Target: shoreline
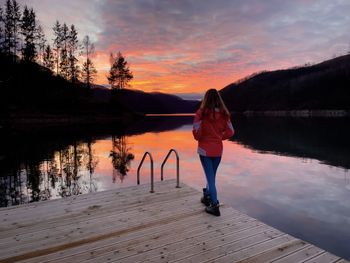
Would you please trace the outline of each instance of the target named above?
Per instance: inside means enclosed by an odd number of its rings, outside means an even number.
[[[239,114],[243,115],[247,117],[257,117],[255,116],[262,117],[295,117],[310,118],[314,117],[335,118],[350,117],[350,110],[268,110],[266,111],[250,111],[238,112],[234,112],[234,114]]]
[[[82,125],[104,125],[115,124],[126,125],[134,121],[145,117],[178,116],[192,116],[196,113],[158,114],[124,113],[120,114],[97,114],[93,113],[89,114],[85,113],[80,115],[54,114],[45,114],[37,113],[39,114],[32,113],[28,114],[20,113],[12,114],[6,116],[0,116],[0,130],[7,129],[24,129],[46,127],[58,127]],[[249,117],[281,117],[304,118],[350,118],[350,110],[272,110],[262,111],[248,110],[250,111],[238,112],[236,111],[230,112],[234,115]]]
[[[112,114],[84,114],[78,115],[56,114],[30,114],[12,114],[8,116],[0,116],[0,130],[19,130],[47,128],[78,126],[110,125],[114,124],[127,125],[136,120],[145,117],[141,114],[132,113]]]

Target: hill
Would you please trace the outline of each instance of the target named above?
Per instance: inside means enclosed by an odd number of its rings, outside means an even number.
[[[122,105],[123,107],[132,111],[143,113],[167,114],[172,113],[194,113],[199,106],[199,102],[194,100],[185,100],[179,97],[174,95],[156,92],[148,93],[138,90],[126,89],[115,91],[115,92],[119,97],[115,103],[117,105]],[[105,102],[110,100],[113,93],[109,89],[96,87],[93,90],[93,96],[95,101]]]
[[[173,95],[160,93],[146,93],[141,91],[127,90],[123,90],[119,92],[112,92],[104,87],[95,85],[94,89],[88,89],[80,82],[72,83],[59,76],[55,76],[50,70],[35,63],[27,63],[20,61],[14,61],[13,56],[0,55],[0,115],[2,119],[10,117],[14,120],[33,120],[33,122],[63,122],[72,116],[77,120],[84,122],[87,120],[91,121],[96,117],[104,120],[108,117],[124,116],[129,117],[135,113],[181,113],[194,112],[198,102],[184,100],[179,97]],[[59,116],[60,120],[53,118],[51,116]]]
[[[232,111],[242,112],[247,111],[294,110],[350,110],[350,55],[345,55],[314,65],[282,70],[278,70],[270,72],[264,72],[254,75],[243,80],[229,85],[222,89],[220,92],[228,107]]]
[[[4,114],[25,113],[53,113],[58,114],[65,113],[78,113],[84,109],[89,109],[88,101],[90,96],[89,91],[80,83],[73,84],[61,77],[53,75],[51,71],[44,67],[36,63],[32,63],[19,61],[14,61],[13,57],[0,54],[0,108],[0,113]]]

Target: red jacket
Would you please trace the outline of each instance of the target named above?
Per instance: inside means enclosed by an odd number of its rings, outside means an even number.
[[[203,116],[202,110],[199,109],[196,113],[194,120],[192,133],[194,137],[198,142],[198,149],[197,151],[199,155],[211,157],[218,157],[222,155],[223,150],[223,146],[222,141],[231,137],[234,133],[234,129],[230,120],[230,118],[225,116],[219,111],[211,112],[210,111]]]

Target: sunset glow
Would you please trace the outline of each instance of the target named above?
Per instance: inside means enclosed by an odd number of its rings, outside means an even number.
[[[275,0],[261,1],[256,0],[246,1],[231,1],[227,0],[213,1],[119,1],[78,0],[74,1],[32,0],[21,0],[19,4],[32,6],[45,29],[47,40],[52,41],[52,27],[56,19],[67,24],[75,24],[78,29],[80,40],[88,34],[95,43],[96,51],[94,62],[98,71],[97,84],[108,85],[106,77],[109,69],[109,53],[120,51],[125,55],[135,76],[130,87],[150,92],[155,91],[179,94],[190,93],[202,94],[208,88],[220,89],[237,80],[258,71],[284,68],[322,61],[336,55],[348,53],[350,24],[348,16],[350,9],[350,2],[343,0],[332,1],[318,0],[279,1]],[[6,0],[0,0],[2,4]]]

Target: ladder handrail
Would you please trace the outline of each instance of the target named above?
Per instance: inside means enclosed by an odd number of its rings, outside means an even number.
[[[154,175],[153,162],[153,158],[150,152],[145,152],[141,161],[138,167],[137,172],[137,183],[139,186],[140,182],[140,169],[147,155],[150,157],[151,165],[150,169],[151,171],[151,193],[154,193]]]
[[[170,149],[167,155],[162,163],[161,168],[161,181],[163,181],[163,168],[171,153],[174,152],[176,157],[176,167],[177,177],[177,181],[176,188],[180,188],[179,177],[179,156],[176,150],[174,149]]]

